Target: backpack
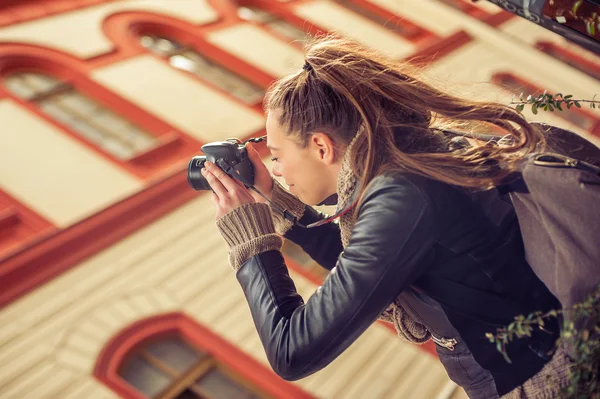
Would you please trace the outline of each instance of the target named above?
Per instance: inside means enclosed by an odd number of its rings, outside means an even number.
[[[571,131],[543,124],[535,124],[545,130],[549,152],[533,154],[524,159],[519,168],[518,178],[514,182],[497,188],[499,194],[503,199],[508,195],[514,207],[523,239],[526,259],[536,275],[559,301],[563,308],[569,308],[585,299],[600,283],[600,148]],[[420,278],[420,284],[429,292],[437,292],[436,300],[460,311],[468,303],[470,313],[475,312],[480,320],[487,321],[490,307],[501,310],[503,320],[510,320],[519,314],[528,315],[521,305],[510,300],[469,288],[463,285],[431,277]],[[461,139],[466,137],[500,141],[502,137],[489,135],[476,135],[453,131],[444,131]],[[455,292],[461,292],[461,297],[456,296]]]
[[[572,132],[552,126],[545,125],[548,135],[548,145],[553,152],[534,154],[527,158],[521,165],[519,183],[509,186],[509,194],[518,218],[525,248],[526,259],[534,271],[561,303],[564,308],[569,308],[585,299],[600,283],[600,149],[591,143]]]

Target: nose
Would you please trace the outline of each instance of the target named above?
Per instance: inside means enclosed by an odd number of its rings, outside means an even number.
[[[279,166],[277,162],[273,162],[272,167],[272,174],[277,177],[282,177],[282,175],[279,170]]]

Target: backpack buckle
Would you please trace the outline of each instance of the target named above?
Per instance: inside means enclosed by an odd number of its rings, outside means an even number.
[[[555,168],[564,167],[568,167],[575,168],[578,166],[579,160],[553,153],[545,153],[537,155],[533,158],[533,164],[537,166],[553,167]]]

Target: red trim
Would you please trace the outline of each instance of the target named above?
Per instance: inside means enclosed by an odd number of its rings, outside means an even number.
[[[406,56],[406,61],[414,65],[419,66],[426,67],[430,64],[438,61],[445,56],[460,48],[473,40],[469,34],[463,31],[459,31],[445,38],[435,42],[430,45],[407,57]]]
[[[39,0],[3,0],[0,6],[0,27],[21,23],[69,11],[72,11],[101,3],[106,3],[113,0],[44,0],[43,2]]]
[[[506,86],[519,86],[521,90],[525,92],[525,95],[530,95],[542,94],[544,90],[543,88],[520,77],[515,76],[511,73],[497,73],[492,76],[491,81],[496,84],[510,91],[514,91]],[[577,122],[571,120],[568,115],[574,115],[589,120],[589,128],[584,126],[579,126],[580,128],[585,129],[591,134],[598,136],[600,136],[600,117],[584,108],[579,109],[573,106],[570,110],[565,107],[563,112],[557,110],[552,113],[570,123],[577,125]],[[521,94],[516,92],[514,94],[516,95]],[[547,112],[542,110],[538,112]],[[581,106],[585,108],[585,104]]]
[[[214,24],[199,28],[183,21],[153,14],[134,12],[114,14],[105,20],[103,27],[106,35],[118,44],[118,52],[130,56],[141,54],[151,54],[139,44],[139,37],[145,34],[153,34],[167,37],[192,48],[210,60],[262,88],[266,89],[275,78],[252,65],[241,60],[207,41],[205,34],[207,29],[214,27]],[[229,97],[234,101],[246,107],[249,105],[209,82],[193,74],[188,74],[195,79]],[[108,58],[99,58],[94,61],[94,67],[102,66],[109,62],[115,62],[115,55]],[[262,104],[259,102],[250,108],[262,114]],[[230,23],[224,20],[217,23],[221,27]],[[155,55],[157,59],[169,64],[165,58]]]
[[[189,158],[198,151],[201,143],[194,138],[178,132],[175,128],[95,82],[88,77],[89,66],[75,58],[54,50],[28,45],[9,44],[0,46],[0,79],[16,71],[29,71],[45,73],[55,76],[69,83],[79,91],[122,116],[157,138],[157,145],[152,151],[154,156],[151,162],[142,162],[145,158],[141,155],[129,161],[123,161],[119,159],[90,142],[74,131],[45,114],[34,104],[23,100],[11,94],[7,94],[23,106],[62,131],[74,140],[91,149],[102,157],[119,166],[140,178],[147,179],[161,174],[182,159]]]
[[[348,3],[351,3],[370,14],[372,14],[377,17],[386,22],[388,26],[387,28],[417,45],[428,43],[433,40],[440,39],[440,37],[427,29],[412,22],[408,18],[397,15],[389,10],[367,0],[349,0]],[[337,4],[348,9],[353,11],[351,7],[346,6],[343,2],[338,2]],[[401,33],[393,28],[397,25],[402,27],[403,32]],[[367,13],[367,15],[358,13],[367,19],[371,19]]]
[[[129,198],[81,222],[63,230],[49,231],[39,234],[36,240],[20,248],[15,252],[1,259],[0,278],[0,307],[4,306],[23,295],[73,267],[88,257],[119,241],[131,233],[155,220],[199,195],[189,188],[185,173],[179,172],[177,174],[144,190]]]
[[[36,239],[38,236],[52,233],[56,228],[51,222],[36,213],[28,207],[15,199],[5,192],[0,189],[0,259],[7,254],[21,246]]]
[[[156,316],[137,322],[127,328],[110,340],[100,353],[94,371],[94,376],[99,380],[121,396],[128,399],[147,399],[118,375],[119,367],[129,354],[146,341],[161,335],[179,333],[188,341],[195,346],[211,354],[217,361],[226,365],[244,378],[253,383],[274,397],[296,399],[309,399],[313,397],[302,389],[282,379],[269,369],[225,340],[198,323],[183,313],[172,313]]]
[[[576,53],[551,42],[542,41],[536,43],[535,47],[539,50],[548,54],[558,59],[580,71],[584,72],[593,78],[600,80],[600,57],[598,58],[598,62],[594,62]]]

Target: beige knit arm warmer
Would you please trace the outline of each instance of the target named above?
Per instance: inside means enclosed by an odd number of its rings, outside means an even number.
[[[270,209],[268,205],[259,203],[246,204],[231,211],[217,220],[217,227],[229,246],[229,263],[236,271],[249,259],[257,254],[271,250],[280,250],[282,246],[283,240],[275,231]]]
[[[275,204],[294,215],[298,220],[303,216],[306,205],[286,190],[283,187],[280,183],[274,180],[274,182],[271,201]],[[272,213],[275,230],[278,234],[283,235],[293,226],[292,222],[284,218],[282,214],[274,209],[272,209]]]

